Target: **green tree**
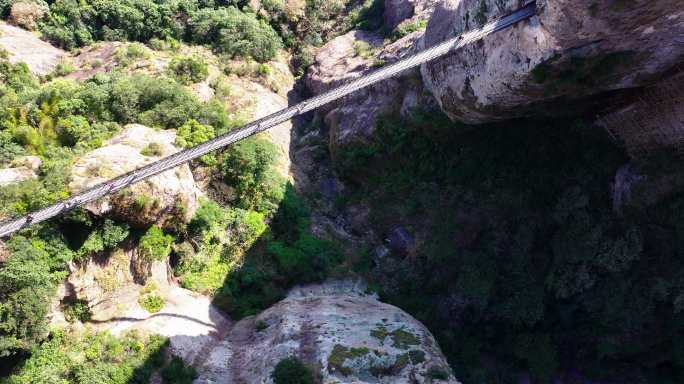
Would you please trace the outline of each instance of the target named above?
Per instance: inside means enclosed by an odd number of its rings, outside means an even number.
[[[202,124],[195,120],[191,119],[178,129],[175,144],[183,148],[187,148],[195,146],[205,142],[215,137],[215,129],[211,126]],[[200,160],[204,164],[209,166],[216,165],[217,162],[215,154],[208,154],[201,157]]]
[[[164,233],[162,229],[156,226],[152,226],[148,230],[140,239],[139,244],[139,251],[142,257],[149,262],[157,260],[164,260],[171,253],[174,240],[173,236]]]
[[[273,170],[277,159],[277,148],[273,143],[261,138],[251,138],[235,144],[226,151],[225,160],[222,167],[226,182],[235,188],[238,199],[238,205],[242,208],[255,210],[268,213],[275,211],[279,202],[283,197],[284,180]]]
[[[73,255],[60,236],[54,231],[47,229],[35,228],[29,238],[17,234],[6,243],[12,255],[0,268],[0,358],[30,350],[48,335],[46,318],[48,307],[57,285],[66,275],[66,262],[72,259]]]
[[[217,51],[235,57],[251,57],[258,61],[263,62],[272,59],[281,47],[281,40],[273,28],[264,21],[257,19],[255,14],[243,12],[231,6],[226,8],[212,9],[202,9],[195,13],[190,21],[190,35],[199,43],[211,43]]]
[[[172,60],[168,67],[169,71],[174,78],[182,84],[187,85],[204,81],[208,76],[208,65],[202,57],[196,56],[178,56]]]

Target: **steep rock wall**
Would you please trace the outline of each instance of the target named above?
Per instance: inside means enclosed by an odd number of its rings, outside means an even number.
[[[684,59],[684,13],[678,0],[651,1],[639,0],[631,2],[612,0],[538,0],[538,16],[445,57],[423,65],[422,70],[423,80],[443,109],[451,118],[469,123],[483,123],[525,116],[555,113],[568,107],[567,102],[607,91],[624,89],[648,84]],[[456,33],[476,28],[490,20],[520,7],[523,1],[467,0],[446,0],[433,12],[424,37],[425,46],[429,46],[440,42]]]

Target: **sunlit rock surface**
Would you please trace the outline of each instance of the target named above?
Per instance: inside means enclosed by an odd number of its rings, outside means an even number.
[[[170,227],[190,221],[197,207],[200,192],[196,186],[189,166],[185,164],[131,186],[129,189],[88,204],[87,209],[96,215],[116,217],[138,227],[145,227],[155,223]],[[81,191],[100,183],[134,170],[178,151],[174,144],[176,136],[174,131],[159,131],[140,125],[135,124],[125,127],[124,131],[114,137],[102,147],[90,152],[76,161],[72,169],[70,188],[74,192]]]
[[[396,307],[379,302],[375,296],[364,294],[365,287],[346,281],[305,287],[293,290],[288,297],[255,317],[246,318],[236,324],[223,342],[217,345],[198,368],[200,376],[196,383],[272,383],[271,373],[278,362],[286,357],[295,356],[320,370],[321,383],[425,383],[436,382],[430,377],[444,375],[443,383],[457,383],[445,359],[431,334],[420,322]]]
[[[470,123],[483,123],[533,115],[543,115],[569,109],[568,101],[598,94],[602,92],[639,86],[650,83],[684,59],[684,11],[679,0],[650,1],[642,0],[628,2],[604,0],[538,0],[538,16],[488,37],[482,42],[470,45],[445,57],[422,65],[423,80],[446,113],[454,119]],[[446,0],[437,7],[428,24],[424,39],[425,46],[434,45],[461,32],[477,28],[486,22],[519,8],[521,2],[513,0]]]

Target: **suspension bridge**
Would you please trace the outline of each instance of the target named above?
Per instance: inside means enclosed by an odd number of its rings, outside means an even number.
[[[65,213],[88,203],[121,190],[131,185],[198,158],[204,155],[271,128],[298,116],[344,97],[354,92],[395,76],[407,70],[441,57],[480,40],[491,34],[501,31],[530,18],[536,14],[536,1],[533,0],[514,12],[490,22],[480,28],[469,31],[364,75],[331,90],[252,122],[242,127],[191,148],[186,149],[137,169],[79,192],[66,199],[23,216],[0,223],[0,237],[5,237],[21,229]]]

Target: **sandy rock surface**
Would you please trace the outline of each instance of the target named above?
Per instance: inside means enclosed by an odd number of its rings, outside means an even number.
[[[13,166],[9,168],[0,169],[0,186],[5,186],[37,178],[37,173],[42,163],[41,159],[36,156],[24,156],[14,160],[11,165]]]
[[[60,61],[67,54],[62,50],[54,47],[48,43],[41,40],[38,36],[33,33],[18,27],[0,21],[0,47],[8,52],[10,61],[14,63],[22,62],[26,63],[30,71],[38,75],[45,75],[53,71]]]
[[[61,289],[60,297],[70,296],[87,302],[92,314],[92,320],[86,324],[99,330],[106,330],[116,335],[132,330],[169,337],[172,352],[191,364],[200,356],[206,355],[206,351],[221,341],[232,324],[228,317],[223,314],[211,304],[211,299],[179,287],[173,282],[167,263],[163,261],[153,262],[149,269],[149,274],[143,282],[133,272],[138,261],[137,249],[125,246],[108,254],[94,257],[81,266],[71,266],[71,274]],[[159,312],[150,313],[139,304],[139,297],[150,294],[156,295],[164,300],[164,305]],[[57,304],[49,316],[53,325],[67,325]]]

